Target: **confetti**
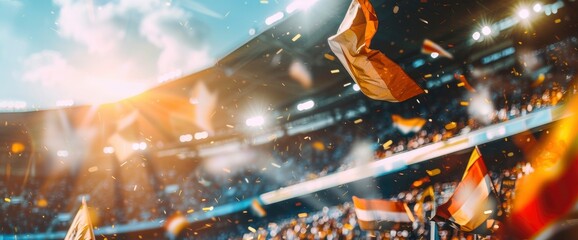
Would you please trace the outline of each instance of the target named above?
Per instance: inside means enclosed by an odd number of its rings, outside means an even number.
[[[343,87],[346,87],[351,85],[353,83],[350,82],[345,84],[344,83]]]
[[[460,104],[462,106],[469,106],[469,102],[465,101],[461,101]]]
[[[428,21],[421,18],[418,19],[426,24],[430,24],[429,23]]]
[[[249,225],[248,230],[254,233],[256,233],[256,229],[250,226]]]
[[[277,168],[281,168],[281,166],[275,163],[271,163],[271,165]]]
[[[441,170],[438,168],[430,170],[426,170],[426,173],[430,176],[432,177],[437,175],[441,173]]]
[[[392,140],[389,140],[382,145],[382,146],[384,150],[389,149],[393,142]]]
[[[293,42],[297,41],[300,37],[301,39],[301,34],[296,34],[292,39]]]
[[[445,128],[446,130],[450,130],[455,128],[457,127],[457,123],[455,122],[451,122],[447,124],[446,123]]]
[[[94,167],[90,167],[88,170],[88,172],[92,172],[90,173],[98,171],[98,167],[97,166],[92,166]]]
[[[190,213],[189,214],[194,212],[194,209],[190,209],[186,211],[188,212],[186,213]]]
[[[227,168],[223,168],[223,171],[229,173],[230,173],[232,172],[228,169]]]
[[[424,78],[431,78],[432,76],[432,74],[428,74],[424,75]]]
[[[326,53],[324,55],[325,58],[331,61],[334,61],[335,59],[335,57],[333,55]]]
[[[212,206],[208,207],[205,207],[201,209],[206,212],[211,211],[215,208]]]
[[[11,201],[11,199],[9,198],[4,198],[4,201],[8,203],[12,202]]]
[[[514,153],[512,152],[510,152],[506,155],[509,157],[513,157],[514,155]]]
[[[397,14],[399,10],[399,5],[398,7],[397,5],[393,7],[393,13],[396,14]]]
[[[363,121],[363,119],[357,119],[353,122],[356,124],[362,123]]]
[[[306,213],[299,213],[298,216],[300,218],[305,218],[309,215]]]
[[[227,124],[226,127],[230,128],[234,128],[234,126],[232,125]]]
[[[554,23],[559,24],[557,23],[561,23],[561,19],[557,18],[559,19],[555,19],[554,22]]]
[[[338,69],[334,69],[330,71],[332,74],[335,74],[340,72],[340,70]]]

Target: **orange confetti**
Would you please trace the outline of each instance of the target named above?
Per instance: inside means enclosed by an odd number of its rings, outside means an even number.
[[[393,142],[392,140],[389,140],[382,145],[382,146],[384,150],[389,149]]]
[[[323,55],[325,56],[324,57],[329,60],[332,61],[336,60],[334,59],[336,58],[332,55],[327,53]]]
[[[433,176],[432,177],[437,175],[441,173],[441,170],[438,168],[430,170],[426,170],[426,172],[429,176]]]
[[[455,128],[457,127],[457,123],[453,122],[449,122],[451,123],[446,124],[445,127],[446,130],[450,130]]]
[[[460,83],[458,83],[458,87],[465,87],[468,91],[472,92],[476,92],[476,91],[469,83],[463,74],[454,74],[454,76],[458,81],[459,79]]]

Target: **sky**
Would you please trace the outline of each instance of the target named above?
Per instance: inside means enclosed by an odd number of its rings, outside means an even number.
[[[278,12],[284,12],[285,17],[289,15],[287,7],[294,2],[312,2],[307,0],[0,0],[0,111],[23,111],[52,108],[70,104],[79,105],[111,102],[137,94],[162,82],[190,74],[208,67],[269,27],[265,20]]]

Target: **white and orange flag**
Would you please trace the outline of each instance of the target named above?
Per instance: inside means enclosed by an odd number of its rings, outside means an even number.
[[[71,225],[64,239],[65,240],[94,240],[96,239],[94,234],[93,229],[88,210],[85,200],[83,198],[82,204],[74,219],[73,220]]]
[[[436,221],[450,221],[458,225],[463,232],[486,233],[491,226],[487,226],[487,221],[493,214],[497,207],[493,191],[491,180],[478,148],[476,147],[473,151],[461,181],[456,188],[453,194],[447,202],[439,206],[436,210],[436,214],[433,219]]]
[[[415,219],[406,203],[398,201],[394,201],[379,199],[364,199],[353,196],[354,207],[360,228],[364,230],[378,230],[381,224],[386,223],[406,223],[411,224]]]
[[[360,87],[361,91],[367,96],[373,99],[394,102],[401,102],[424,92],[404,71],[400,66],[391,60],[378,50],[370,49],[370,43],[377,30],[378,20],[374,9],[369,0],[353,0],[336,34],[328,39],[329,45],[331,49],[341,62],[353,79]]]
[[[417,132],[421,130],[426,123],[425,119],[419,117],[411,118],[406,119],[397,114],[393,114],[392,116],[393,126],[397,128],[398,130],[404,134],[407,134],[411,132]]]
[[[166,221],[164,227],[168,235],[172,238],[177,237],[183,229],[184,230],[189,224],[189,223],[186,217],[182,214],[178,212],[169,217]]]
[[[440,46],[434,42],[428,39],[424,39],[422,46],[421,52],[425,54],[430,54],[435,53],[439,54],[439,56],[445,57],[451,59],[453,59],[453,55]]]

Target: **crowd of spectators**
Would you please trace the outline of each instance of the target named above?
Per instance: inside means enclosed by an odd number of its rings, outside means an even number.
[[[354,208],[352,202],[346,202],[337,206],[325,206],[321,211],[309,213],[281,220],[269,222],[265,221],[252,224],[254,231],[249,231],[247,226],[239,227],[232,233],[222,233],[217,236],[206,236],[206,239],[329,239],[378,239],[383,240],[430,239],[431,226],[427,217],[421,220],[417,219],[411,226],[384,228],[378,231],[365,231],[360,229],[356,220]],[[502,222],[510,213],[515,195],[515,184],[503,184],[503,182],[514,182],[531,173],[533,169],[529,163],[520,160],[514,168],[490,172],[500,204],[497,205],[495,219]],[[435,195],[435,203],[427,202],[423,205],[423,211],[429,213],[434,206],[438,206],[446,202],[452,195],[459,182],[459,175],[454,182],[432,183]],[[387,197],[387,199],[405,202],[411,210],[413,214],[417,216],[415,205],[420,204],[419,200],[425,192],[426,186],[421,186],[417,188],[412,188]],[[449,223],[437,222],[437,229],[438,239],[467,239],[470,234],[451,227]]]
[[[385,127],[371,134],[362,129],[342,124],[336,124],[325,129],[282,138],[270,143],[252,147],[251,151],[255,152],[251,163],[232,169],[223,168],[221,174],[208,171],[200,164],[196,166],[172,162],[173,166],[165,169],[151,169],[154,162],[150,154],[136,157],[120,168],[111,172],[102,171],[83,177],[83,175],[64,174],[60,177],[56,176],[42,184],[40,179],[31,178],[21,191],[14,187],[7,187],[8,181],[0,181],[2,196],[10,196],[14,199],[22,199],[17,203],[4,202],[1,206],[3,222],[2,229],[3,233],[22,233],[66,230],[72,215],[79,205],[80,197],[85,195],[96,212],[99,220],[95,226],[107,226],[162,219],[177,211],[198,210],[247,199],[262,193],[348,169],[358,164],[358,155],[350,155],[356,143],[369,139],[379,138],[396,131],[391,127]],[[466,133],[484,126],[472,118],[461,121],[457,120],[456,128],[446,129],[444,125],[426,124],[423,129],[414,134],[404,135],[398,133],[394,143],[387,150],[380,145],[368,145],[375,150],[372,159],[382,159],[402,152],[416,149],[424,145],[445,140],[455,135]],[[544,90],[542,94],[535,93],[524,99],[496,110],[491,116],[492,122],[506,121],[548,107],[559,104],[566,90],[556,83],[552,88]],[[389,113],[381,112],[370,112],[363,117],[367,126],[383,126],[379,122],[388,117]],[[10,183],[19,185],[21,181],[13,178]],[[576,94],[576,86],[571,86],[571,95]],[[347,205],[341,207],[347,212]],[[457,111],[457,116],[464,113]]]

